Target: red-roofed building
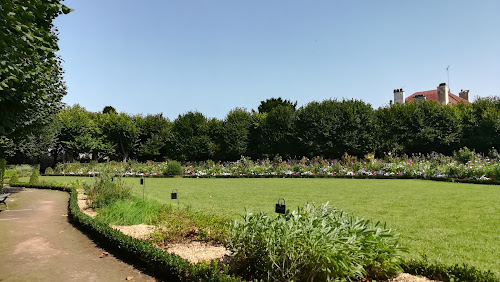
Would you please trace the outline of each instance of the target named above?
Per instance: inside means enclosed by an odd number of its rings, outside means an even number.
[[[436,101],[441,104],[444,105],[462,103],[471,103],[468,101],[469,97],[469,90],[462,90],[458,96],[449,92],[449,88],[445,83],[441,83],[436,90],[432,90],[417,92],[413,94],[406,98],[404,96],[406,95],[402,89],[394,89],[394,103],[408,103],[414,101],[421,101],[425,100]]]

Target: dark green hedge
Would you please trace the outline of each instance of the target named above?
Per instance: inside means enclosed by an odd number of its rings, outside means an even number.
[[[440,281],[459,281],[490,282],[496,282],[500,281],[498,277],[492,271],[481,271],[472,266],[469,266],[465,264],[461,265],[457,264],[452,266],[448,266],[437,263],[431,263],[425,258],[418,260],[407,260],[401,265],[404,271],[410,274],[423,276]]]

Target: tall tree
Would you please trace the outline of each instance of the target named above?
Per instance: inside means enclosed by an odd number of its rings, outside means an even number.
[[[284,106],[293,108],[295,111],[297,104],[297,102],[293,102],[289,100],[284,100],[280,97],[278,98],[271,98],[264,101],[261,101],[260,105],[258,107],[258,112],[261,113],[266,113],[271,112],[271,110],[279,106]]]
[[[296,139],[295,124],[297,119],[297,115],[295,109],[288,105],[278,105],[272,109],[269,113],[266,114],[264,121],[261,125],[262,129],[261,134],[262,134],[261,139],[263,143],[263,156],[272,157],[270,156],[278,155],[286,157],[290,157],[296,155]]]
[[[359,156],[375,150],[375,144],[376,120],[371,105],[359,100],[345,100],[341,101],[333,100],[326,100],[322,102],[312,102],[305,106],[299,109],[297,124],[299,142],[303,155],[315,156],[319,155],[331,158],[338,158],[345,152]]]
[[[376,113],[380,130],[381,149],[384,151],[396,151],[404,153],[429,153],[434,151],[449,154],[460,145],[461,130],[460,119],[455,107],[447,106],[443,106],[434,101],[421,101],[404,104],[395,104],[388,108],[379,109]]]
[[[52,116],[60,109],[62,97],[66,94],[66,88],[62,78],[61,60],[55,53],[58,49],[58,43],[57,31],[51,22],[59,15],[69,13],[70,9],[60,3],[60,0],[25,0],[7,1],[3,0],[0,6],[0,140],[0,158],[4,157],[13,140],[51,121]]]
[[[139,130],[133,116],[128,115],[124,113],[115,114],[111,113],[101,115],[100,127],[104,135],[107,142],[112,145],[115,150],[115,158],[119,159],[125,162],[133,155],[135,154],[139,143]]]
[[[136,116],[135,119],[139,132],[139,143],[136,155],[138,160],[143,161],[149,160],[162,161],[166,155],[166,143],[168,140],[172,123],[161,114],[155,114],[157,115]]]
[[[229,112],[224,120],[220,135],[221,139],[221,153],[224,159],[231,160],[236,160],[247,153],[249,138],[249,129],[251,125],[251,114],[244,109],[236,108]]]
[[[184,160],[205,160],[211,158],[213,155],[215,147],[209,133],[209,127],[206,116],[198,112],[189,112],[183,115],[179,115],[177,119],[173,122],[169,144],[170,151],[169,155],[177,159]]]
[[[57,158],[57,154],[64,153],[68,156],[70,161],[79,158],[80,154],[87,154],[89,155],[100,150],[103,146],[102,134],[93,113],[87,111],[82,107],[77,104],[71,107],[66,107],[57,114],[55,127],[57,128],[56,143],[51,153]]]
[[[479,152],[487,153],[491,147],[500,148],[500,97],[483,97],[476,100],[473,104],[469,104],[461,106],[462,110],[460,113],[462,117],[461,123],[464,127],[462,141],[462,146],[466,146]]]
[[[117,112],[115,108],[111,106],[105,106],[103,109],[102,113],[104,114],[109,113],[117,114]]]

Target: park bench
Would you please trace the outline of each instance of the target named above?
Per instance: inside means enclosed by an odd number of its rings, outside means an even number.
[[[4,194],[0,194],[0,204],[3,203],[5,205],[7,210],[8,210],[8,206],[6,202],[6,199],[12,194],[10,193],[6,193]]]

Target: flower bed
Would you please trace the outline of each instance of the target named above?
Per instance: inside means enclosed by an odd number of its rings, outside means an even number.
[[[363,159],[359,159],[346,153],[340,160],[331,160],[319,158],[292,160],[283,161],[278,157],[273,160],[266,159],[253,161],[244,157],[234,162],[220,162],[216,163],[210,160],[203,162],[187,162],[182,165],[183,177],[194,177],[198,178],[207,177],[225,178],[246,177],[251,178],[296,177],[304,178],[315,177],[389,178],[446,180],[460,182],[497,184],[500,177],[500,161],[476,154],[465,160],[458,155],[451,157],[438,154],[403,156],[396,157],[387,153],[384,158],[376,159],[370,154]],[[162,177],[167,175],[166,170],[169,162],[153,162],[139,163],[135,161],[124,163],[119,162],[99,163],[72,163],[58,164],[55,169],[49,169],[45,175],[88,176],[95,176],[101,171],[110,171],[120,176],[127,177]]]

